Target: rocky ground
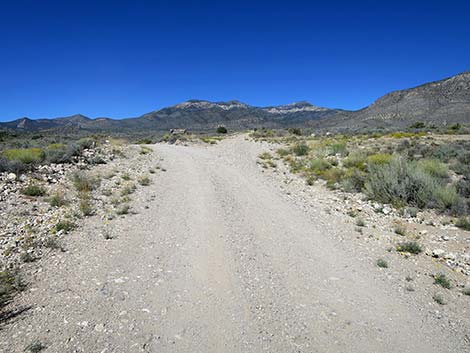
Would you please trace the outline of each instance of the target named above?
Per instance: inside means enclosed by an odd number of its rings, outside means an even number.
[[[18,218],[16,227],[9,226],[3,250],[14,247],[3,255],[8,263],[19,265],[29,284],[6,309],[19,313],[3,323],[0,332],[0,350],[4,352],[40,351],[49,352],[437,352],[468,352],[470,348],[470,296],[463,294],[469,284],[468,273],[469,233],[445,224],[431,213],[420,213],[415,217],[401,217],[393,207],[366,202],[360,195],[328,190],[319,182],[309,186],[279,161],[265,169],[257,156],[280,146],[249,141],[243,136],[236,136],[214,144],[156,145],[148,149],[137,146],[123,147],[124,156],[107,159],[108,164],[87,167],[89,175],[100,176],[101,182],[92,192],[93,216],[80,216],[80,195],[76,195],[67,169],[55,184],[47,182],[46,188],[63,188],[72,200],[69,206],[54,208],[42,197],[31,199],[14,190],[9,191],[7,217]],[[36,217],[46,217],[32,224],[48,224],[33,234],[58,235],[62,249],[33,250],[35,262],[21,261],[23,228]],[[405,239],[418,240],[425,252],[415,255],[396,251],[396,245]],[[77,227],[67,233],[53,230],[57,221],[70,214]],[[436,274],[444,274],[450,281],[450,290],[434,283]],[[10,188],[17,182],[5,181],[3,188]],[[401,225],[404,235],[396,234],[397,224]],[[24,209],[28,211],[24,220],[19,218]],[[377,266],[380,258],[387,266]],[[16,215],[14,204],[20,206]]]

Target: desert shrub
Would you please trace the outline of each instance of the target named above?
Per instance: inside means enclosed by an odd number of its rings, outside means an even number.
[[[264,128],[258,129],[256,127],[250,135],[251,137],[256,138],[263,138],[274,137],[276,133],[273,130]]]
[[[425,123],[421,121],[418,121],[416,122],[411,125],[410,124],[410,128],[415,129],[421,129],[425,127]]]
[[[74,154],[71,152],[72,150],[68,148],[69,147],[63,144],[51,144],[46,148],[45,153],[45,160],[50,163],[70,163]]]
[[[344,170],[337,168],[331,168],[324,170],[321,176],[321,177],[327,181],[327,185],[331,186],[336,184],[340,182],[345,173]]]
[[[148,176],[142,176],[138,178],[138,181],[140,185],[146,186],[150,185],[151,180],[150,179]]]
[[[79,204],[79,208],[83,216],[90,216],[94,214],[94,210],[93,206],[89,197],[82,197]]]
[[[466,177],[460,180],[455,184],[457,192],[462,196],[466,198],[470,198],[470,179],[469,179]]]
[[[320,174],[333,166],[326,160],[322,158],[315,158],[308,161],[307,166],[309,170],[317,174]]]
[[[31,165],[29,164],[22,163],[21,161],[15,160],[11,160],[11,161],[1,156],[0,157],[0,172],[13,172],[17,174],[18,174],[22,173],[31,169]]]
[[[75,228],[75,224],[69,221],[60,221],[55,225],[55,229],[57,232],[62,231],[65,233],[67,233]]]
[[[433,194],[433,202],[431,205],[442,211],[448,210],[455,214],[462,214],[465,210],[465,206],[462,199],[458,194],[454,186],[439,186],[434,189]]]
[[[402,225],[401,224],[397,224],[394,228],[394,233],[402,236],[405,236],[407,232],[406,228]]]
[[[220,134],[226,134],[228,132],[227,128],[223,126],[219,126],[218,128],[217,126],[216,132]]]
[[[31,164],[41,162],[44,158],[45,155],[43,150],[40,148],[29,148],[25,149],[8,149],[3,151],[2,154],[7,160],[12,161],[18,161],[25,164]]]
[[[303,156],[307,155],[310,149],[306,144],[300,143],[302,144],[298,144],[293,147],[292,146],[292,151],[295,155],[299,156]]]
[[[49,204],[54,207],[61,207],[67,204],[67,201],[62,193],[59,193],[57,192],[51,196],[48,201],[49,201]]]
[[[393,132],[395,133],[390,133],[388,136],[392,138],[399,139],[403,138],[407,138],[420,137],[425,136],[425,133],[423,132],[413,133],[415,132]]]
[[[338,155],[336,154],[343,155],[347,155],[348,151],[347,152],[347,147],[346,143],[342,142],[334,142],[336,143],[329,144],[326,149],[328,155]]]
[[[154,151],[150,148],[146,146],[141,146],[140,152],[139,153],[143,155],[145,155],[153,152]]]
[[[373,164],[368,166],[369,173],[365,185],[366,194],[371,198],[381,202],[402,206],[407,204],[419,207],[425,207],[432,201],[435,190],[442,185],[436,179],[422,170],[415,167],[415,165],[402,157],[393,157],[388,164]]]
[[[365,227],[365,225],[366,225],[364,220],[361,218],[357,218],[356,221],[356,226],[361,227]]]
[[[382,259],[378,259],[376,263],[378,267],[383,268],[388,268],[388,264],[386,260]]]
[[[75,187],[78,192],[83,192],[87,193],[90,192],[96,188],[99,184],[99,179],[91,177],[83,172],[77,172],[72,175],[73,182]]]
[[[105,159],[101,156],[100,155],[96,155],[89,159],[88,158],[88,163],[95,165],[104,164],[106,164],[107,163]]]
[[[268,160],[272,158],[272,155],[268,152],[264,152],[262,153],[257,157],[263,160]]]
[[[130,206],[126,204],[119,206],[116,210],[116,214],[119,215],[123,215],[128,214],[130,210]]]
[[[121,195],[124,196],[129,195],[135,192],[136,188],[135,184],[129,183],[131,184],[126,185],[121,191]]]
[[[367,165],[382,165],[390,163],[390,160],[391,162],[393,156],[390,154],[384,153],[380,153],[378,154],[374,154],[367,157]]]
[[[302,134],[302,132],[300,128],[290,128],[289,127],[288,132],[294,135],[301,136]]]
[[[343,160],[343,166],[347,168],[356,168],[362,170],[366,168],[366,164],[367,157],[365,153],[358,151],[356,151],[349,154],[348,157]]]
[[[442,295],[438,293],[433,295],[433,300],[440,305],[445,305],[446,303]]]
[[[434,284],[436,284],[442,286],[443,288],[450,289],[451,287],[451,283],[449,279],[443,274],[438,274],[434,276]]]
[[[286,149],[282,148],[281,148],[276,151],[277,153],[280,157],[284,157],[290,154],[290,151]]]
[[[418,254],[422,252],[422,249],[420,244],[416,242],[410,241],[412,242],[407,242],[401,243],[397,245],[397,251],[410,253],[413,254]]]
[[[454,161],[448,166],[457,174],[461,175],[470,176],[470,162],[468,163],[463,163],[458,161]]]
[[[466,217],[460,217],[456,222],[456,226],[460,228],[465,230],[470,231],[470,218]]]
[[[418,211],[419,210],[415,207],[406,207],[404,210],[404,214],[409,216],[410,217],[414,218],[417,217]]]
[[[26,287],[21,278],[21,277],[17,271],[6,270],[4,271],[0,271],[0,309],[8,303],[12,299],[14,295],[21,291]]]
[[[311,175],[311,174],[306,177],[306,184],[312,186],[310,185],[314,185],[314,184],[317,179],[318,178],[314,175]]]
[[[27,346],[26,346],[25,350],[31,353],[38,353],[42,351],[48,347],[39,341],[36,341],[31,343]]]
[[[360,192],[363,188],[366,180],[367,174],[362,170],[355,168],[350,168],[352,169],[347,169],[342,179],[341,183],[344,190],[350,192]]]
[[[448,176],[448,167],[443,163],[437,160],[433,159],[422,159],[417,162],[418,169],[419,168],[424,171],[430,175],[434,177],[441,178],[447,178]]]
[[[77,141],[77,145],[78,145],[81,151],[92,148],[95,146],[96,142],[93,138],[85,137],[87,138],[82,138]]]
[[[153,143],[152,139],[148,138],[143,138],[139,140],[135,143],[140,144],[151,144]]]
[[[24,195],[31,196],[43,196],[47,193],[46,192],[45,188],[41,186],[34,183],[32,184],[30,184],[21,190],[21,191]]]
[[[398,206],[409,205],[420,207],[431,207],[436,208],[442,211],[449,211],[452,213],[461,214],[466,208],[463,201],[453,186],[446,186],[443,181],[444,177],[447,177],[447,167],[441,162],[434,160],[422,160],[415,162],[406,160],[404,157],[394,156],[390,161],[384,164],[379,163],[369,164],[368,167],[369,174],[365,186],[366,191],[369,197],[385,203],[391,203]]]

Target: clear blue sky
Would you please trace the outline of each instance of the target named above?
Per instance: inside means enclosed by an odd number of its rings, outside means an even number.
[[[453,75],[470,69],[470,1],[274,1],[99,1],[15,1],[0,1],[0,120],[10,120],[24,116],[35,118],[63,116],[79,113],[89,116],[130,117],[193,98],[212,100],[236,99],[255,105],[273,105],[305,100],[317,105],[350,109],[362,108],[385,93]]]

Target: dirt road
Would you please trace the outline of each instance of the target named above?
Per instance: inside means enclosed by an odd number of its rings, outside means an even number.
[[[113,221],[111,226],[117,238],[106,240],[96,234],[102,225],[99,220],[89,220],[79,236],[74,236],[69,253],[56,255],[43,265],[34,287],[19,299],[33,308],[0,331],[3,352],[22,352],[27,343],[38,340],[47,344],[46,352],[244,352],[328,352],[355,353],[376,352],[419,353],[468,352],[464,337],[447,330],[404,295],[398,294],[391,281],[384,280],[376,268],[355,253],[348,243],[339,241],[339,234],[352,231],[339,220],[320,209],[308,214],[294,205],[265,177],[255,162],[262,147],[238,137],[210,147],[159,145],[153,146],[155,158],[162,158],[166,171],[159,174],[151,185],[135,197],[134,208],[137,213]]]

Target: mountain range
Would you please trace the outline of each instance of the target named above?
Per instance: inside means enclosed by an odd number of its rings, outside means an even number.
[[[299,102],[285,105],[265,107],[256,107],[235,100],[224,102],[211,102],[203,100],[190,100],[173,106],[150,112],[138,117],[122,119],[100,118],[92,119],[80,114],[50,119],[30,119],[26,117],[12,121],[0,123],[0,129],[19,131],[65,131],[116,132],[138,132],[147,131],[151,132],[166,131],[173,128],[183,128],[195,131],[208,131],[222,125],[232,130],[240,130],[264,127],[268,128],[307,127],[323,130],[360,130],[366,128],[404,128],[418,121],[428,124],[440,126],[457,123],[470,123],[470,72],[465,72],[455,76],[408,89],[391,92],[381,97],[370,105],[357,111],[351,111],[331,108],[319,107],[307,102]]]

